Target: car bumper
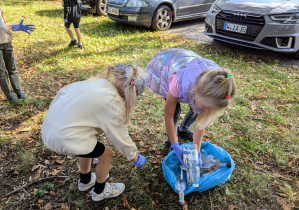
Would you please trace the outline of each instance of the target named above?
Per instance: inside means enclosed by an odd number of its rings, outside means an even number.
[[[119,12],[119,14],[112,14],[108,12],[107,15],[109,18],[115,21],[125,23],[132,25],[150,27],[151,25],[153,13],[154,10],[148,7],[136,8],[118,7],[114,6],[112,7],[114,8],[118,10]],[[106,11],[109,11],[109,7],[111,7],[113,6],[111,6],[108,5],[108,10]]]
[[[255,30],[255,28],[249,24],[240,22],[231,22],[242,25],[247,25],[247,30],[255,31],[249,36],[244,35],[234,32],[230,32],[221,30],[221,20],[217,19],[216,16],[209,13],[206,19],[206,27],[203,33],[217,40],[233,44],[252,48],[259,49],[271,50],[276,52],[291,53],[297,52],[299,49],[299,24],[281,24],[274,22],[267,16],[263,17],[265,23],[260,25],[260,29]],[[249,32],[245,32],[248,34]]]

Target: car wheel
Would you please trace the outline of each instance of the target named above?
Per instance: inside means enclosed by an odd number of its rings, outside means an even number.
[[[96,10],[97,14],[103,16],[107,16],[107,0],[97,0],[96,5]]]
[[[153,17],[151,27],[154,30],[167,30],[171,26],[172,20],[172,13],[169,7],[164,5],[161,5],[156,11]]]

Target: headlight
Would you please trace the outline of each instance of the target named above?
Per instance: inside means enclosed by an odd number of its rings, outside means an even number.
[[[142,0],[131,0],[127,3],[126,7],[148,7],[148,3]]]
[[[287,24],[299,24],[299,13],[294,13],[290,14],[284,14],[272,15],[268,16],[272,19],[271,20],[282,23]]]
[[[209,11],[209,12],[213,14],[215,14],[219,12],[220,10],[220,9],[214,2]]]

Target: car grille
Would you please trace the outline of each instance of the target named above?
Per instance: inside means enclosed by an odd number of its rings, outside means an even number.
[[[249,13],[241,13],[230,11],[221,11],[216,17],[216,32],[221,35],[228,36],[234,38],[250,41],[254,41],[262,29],[265,24],[265,21],[263,16],[261,15]],[[223,29],[224,27],[225,22],[247,26],[246,34],[236,33],[238,32],[227,31]]]
[[[114,6],[123,7],[126,1],[124,0],[109,0],[108,3],[108,5]]]

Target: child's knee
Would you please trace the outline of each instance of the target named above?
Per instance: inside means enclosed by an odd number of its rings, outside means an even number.
[[[114,155],[114,154],[113,150],[106,146],[105,145],[105,150],[103,154],[104,155],[102,155],[97,159],[112,159]]]

